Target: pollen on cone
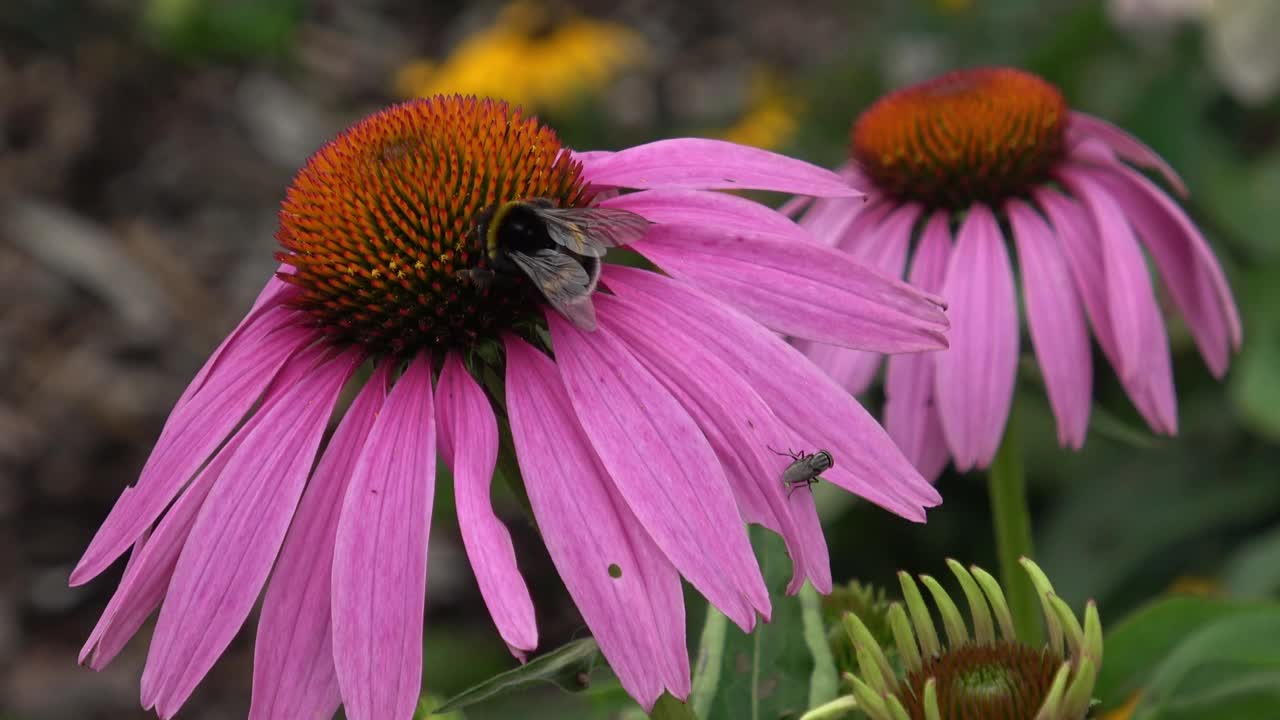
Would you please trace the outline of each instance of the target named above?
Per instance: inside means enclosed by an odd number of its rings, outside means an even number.
[[[977,201],[994,202],[1028,191],[1044,178],[1063,154],[1068,105],[1058,89],[1033,74],[1010,68],[981,68],[953,72],[883,97],[859,117],[852,129],[852,156],[881,190],[904,200],[921,201],[928,206],[961,208]]]
[[[296,271],[280,277],[303,290],[295,303],[315,319],[319,327],[337,340],[363,344],[375,351],[409,351],[423,348],[459,346],[533,316],[538,309],[517,281],[513,287],[481,289],[461,278],[461,272],[486,262],[476,242],[476,218],[483,210],[505,202],[540,197],[554,200],[561,206],[584,206],[590,198],[580,178],[581,169],[549,128],[504,102],[454,96],[409,101],[368,117],[320,149],[298,173],[281,207],[277,240],[284,249],[276,257]]]

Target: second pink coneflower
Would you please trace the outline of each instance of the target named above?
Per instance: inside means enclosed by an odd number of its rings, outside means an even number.
[[[838,170],[855,187],[869,191],[864,199],[833,198],[814,201],[800,222],[820,238],[857,259],[946,298],[953,327],[948,352],[890,358],[885,383],[885,428],[927,477],[936,478],[951,457],[959,470],[990,465],[1003,435],[1012,400],[1019,349],[1018,278],[1031,339],[1064,447],[1082,446],[1090,415],[1093,372],[1088,326],[1140,414],[1157,433],[1175,434],[1177,414],[1166,327],[1146,263],[1150,257],[1213,375],[1221,377],[1243,337],[1238,312],[1222,270],[1199,230],[1173,199],[1139,169],[1153,169],[1180,194],[1187,192],[1178,176],[1159,156],[1133,137],[1103,120],[1070,109],[1059,90],[1033,74],[1005,67],[956,71],[885,96],[869,108],[852,127],[852,160]],[[805,339],[798,344],[828,374],[856,394],[867,389],[882,357]]]

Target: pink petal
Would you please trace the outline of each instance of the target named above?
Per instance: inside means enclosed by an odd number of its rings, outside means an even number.
[[[895,355],[889,358],[885,382],[885,399],[884,422],[885,429],[925,478],[932,482],[941,474],[949,457],[934,397],[935,354],[929,353]],[[952,242],[949,226],[949,212],[937,211],[923,228],[912,262],[909,279],[912,284],[930,293],[942,290]]]
[[[532,600],[518,567],[510,534],[494,513],[490,501],[490,485],[496,462],[498,447],[497,423],[488,399],[454,352],[446,357],[439,379],[436,403],[440,452],[453,471],[458,521],[463,541],[485,603],[505,643],[520,658],[537,646],[537,631]]]
[[[332,597],[334,659],[347,717],[353,720],[407,720],[413,716],[422,684],[422,646],[427,569],[427,554],[436,468],[436,444],[430,360],[421,354],[414,358],[389,394],[357,459],[339,518],[333,562]]]
[[[767,151],[718,140],[690,138],[678,138],[652,142],[602,156],[577,152],[574,157],[583,163],[583,178],[593,185],[641,189],[662,187],[704,189],[767,190],[793,194],[823,197],[861,196],[836,174],[808,163]]]
[[[1127,388],[1140,386],[1139,396],[1133,400],[1155,431],[1176,435],[1177,418],[1167,334],[1154,294],[1148,269],[1135,235],[1122,210],[1088,170],[1079,167],[1061,170],[1061,177],[1079,198],[1091,221],[1101,251],[1103,275],[1106,282],[1108,316],[1114,334],[1119,363],[1117,369]]]
[[[600,206],[626,210],[639,214],[654,223],[670,225],[710,226],[729,232],[757,233],[791,241],[813,242],[813,238],[802,227],[779,212],[753,201],[733,195],[711,191],[680,189],[660,189],[632,192],[602,201]]]
[[[1175,304],[1184,317],[1206,363],[1215,376],[1220,378],[1225,374],[1232,350],[1239,350],[1242,339],[1241,321],[1232,293],[1221,268],[1204,238],[1182,209],[1148,179],[1126,167],[1114,165],[1095,176],[1119,202],[1155,261]]]
[[[1113,367],[1119,367],[1119,350],[1109,312],[1103,254],[1097,234],[1084,209],[1057,191],[1043,190],[1035,194],[1035,200],[1045,212],[1062,242],[1061,246],[1093,329],[1105,355]],[[1176,410],[1168,354],[1164,353],[1159,357],[1152,358],[1154,372],[1127,377],[1121,375],[1120,380],[1130,398],[1148,423],[1156,429],[1163,425],[1162,417],[1172,416],[1176,423]],[[1173,409],[1170,414],[1160,408]]]
[[[704,289],[737,307],[779,333],[850,347],[885,352],[905,352],[937,349],[947,346],[943,331],[948,324],[940,300],[869,269],[842,254],[814,244],[784,240],[761,233],[728,232],[706,227],[657,225],[634,248],[675,277]]]
[[[184,404],[202,388],[209,375],[215,371],[225,350],[234,343],[242,341],[242,336],[251,334],[259,338],[285,321],[290,313],[287,309],[278,307],[297,292],[297,288],[273,276],[267,283],[256,299],[250,311],[214,351],[190,383],[176,404],[175,410]],[[276,321],[264,321],[260,319],[271,310],[275,310]]]
[[[328,718],[335,713],[342,702],[334,662],[331,623],[331,580],[338,519],[351,475],[384,400],[389,374],[394,362],[383,361],[363,388],[344,416],[326,449],[303,495],[282,548],[263,601],[255,644],[254,673],[250,719],[309,717]]]
[[[714,452],[687,412],[610,332],[601,328],[587,335],[554,313],[547,316],[561,377],[580,422],[621,496],[663,553],[689,582],[746,632],[755,625],[753,609],[768,617],[771,609],[768,594],[726,478]]]
[[[797,218],[815,199],[811,196],[795,196],[781,205],[777,210],[780,214],[793,219]]]
[[[800,222],[813,236],[826,245],[833,245],[838,241],[853,219],[869,208],[868,198],[816,198]],[[854,164],[849,162],[837,167],[835,172],[851,186],[857,189],[870,188],[874,186]]]
[[[892,278],[902,277],[914,225],[920,214],[919,206],[910,204],[899,207],[872,232],[862,234],[859,243],[850,247],[840,246],[850,251],[857,261]],[[796,345],[820,368],[834,380],[854,394],[861,394],[869,388],[881,363],[882,355],[814,342],[802,342]]]
[[[1059,444],[1078,449],[1084,444],[1092,401],[1092,358],[1088,333],[1080,300],[1075,291],[1070,272],[1060,248],[1060,240],[1041,216],[1021,200],[1011,200],[1006,207],[1019,257],[1029,329],[1056,421]]]
[[[682,325],[687,335],[697,338],[750,384],[783,423],[804,440],[805,450],[826,449],[834,454],[836,465],[823,476],[831,482],[907,518],[923,522],[923,508],[939,504],[941,497],[916,471],[870,415],[852,397],[809,363],[798,351],[755,322],[708,295],[685,284],[654,273],[607,264],[604,270],[605,283],[620,297],[667,315],[671,322]]]
[[[597,297],[600,321],[663,385],[689,413],[711,445],[723,467],[744,520],[764,526],[782,536],[793,561],[794,574],[787,591],[796,593],[808,575],[820,591],[829,592],[831,585],[829,560],[816,515],[800,508],[795,519],[781,480],[782,472],[790,462],[767,449],[798,446],[799,438],[779,422],[765,403],[745,381],[725,363],[663,315],[613,296]]]
[[[1137,165],[1152,168],[1159,172],[1178,194],[1185,197],[1188,193],[1187,187],[1175,170],[1153,150],[1132,135],[1105,120],[1081,112],[1072,112],[1069,119],[1068,132],[1074,142],[1080,142],[1091,138],[1101,141],[1119,157]]]
[[[80,585],[95,577],[112,562],[150,526],[191,477],[250,410],[287,359],[302,345],[314,339],[313,331],[288,326],[227,347],[221,354],[217,369],[206,381],[203,389],[176,408],[167,422],[132,492],[122,495],[94,537],[70,578],[70,585]]]
[[[507,372],[506,389],[513,441],[533,512],[551,558],[579,610],[625,690],[648,710],[667,687],[676,697],[686,697],[689,691],[689,664],[685,644],[683,598],[678,574],[642,528],[618,493],[582,429],[552,361],[519,339],[506,337]]]
[[[80,653],[80,661],[99,671],[113,659],[164,598],[180,553],[189,535],[197,514],[213,484],[249,433],[262,421],[260,412],[250,418],[185,489],[161,520],[154,532],[147,532],[136,542],[120,584]],[[309,366],[294,361],[287,365],[268,391],[264,406],[274,402],[284,390],[306,376]],[[126,495],[136,491],[126,488]]]
[[[291,520],[339,391],[360,359],[352,352],[318,365],[304,379],[283,390],[277,400],[254,416],[261,421],[246,435],[202,505],[179,559],[156,628],[142,679],[144,706],[154,702],[158,713],[166,719],[176,713],[243,624],[268,575]],[[294,363],[314,365],[315,352],[301,354]]]
[[[983,205],[972,206],[958,233],[945,276],[943,295],[948,298],[952,321],[951,348],[935,357],[935,395],[944,433],[959,471],[990,465],[1004,432],[1014,391],[1019,346],[1018,313],[1012,270],[1000,228],[991,210]]]

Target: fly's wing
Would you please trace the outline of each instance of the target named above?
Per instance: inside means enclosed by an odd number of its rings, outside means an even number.
[[[509,257],[530,279],[553,307],[580,328],[584,330],[594,330],[596,326],[594,311],[590,298],[595,278],[574,258],[562,252],[554,250],[541,250],[532,254],[510,252]]]
[[[810,468],[807,462],[803,459],[794,461],[784,470],[782,477],[784,483],[789,485],[806,481],[811,478],[816,474]]]
[[[598,258],[605,256],[607,248],[627,245],[643,237],[651,223],[638,214],[619,209],[595,207],[585,208],[539,208],[533,210],[545,223],[550,238],[559,245],[579,255]]]

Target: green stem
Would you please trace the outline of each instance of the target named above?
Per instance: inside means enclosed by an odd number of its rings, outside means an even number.
[[[1020,557],[1033,557],[1030,514],[1027,502],[1025,468],[1016,417],[1011,413],[1005,436],[989,471],[989,491],[1000,567],[1001,581],[1007,597],[1017,633],[1021,640],[1037,647],[1042,641],[1042,634],[1039,603],[1033,586],[1018,562]]]
[[[718,690],[721,674],[728,621],[726,616],[708,603],[705,620],[695,666],[689,703],[697,717],[709,717],[714,698]]]

